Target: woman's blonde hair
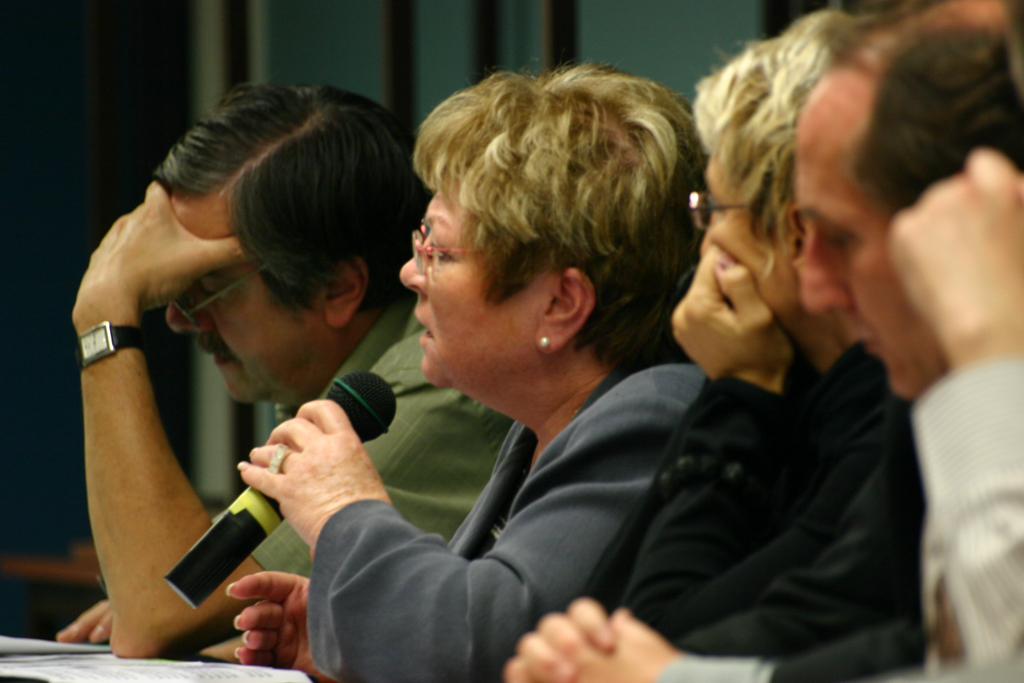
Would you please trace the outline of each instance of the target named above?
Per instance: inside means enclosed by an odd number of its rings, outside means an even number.
[[[786,214],[794,199],[794,162],[795,130],[799,112],[808,94],[830,63],[832,37],[852,22],[852,18],[838,10],[823,9],[799,19],[778,37],[752,43],[723,67],[698,83],[694,108],[697,126],[705,151],[719,162],[723,181],[737,193],[737,199],[751,208],[757,233],[770,240],[785,241]]]
[[[577,346],[592,344],[599,359],[609,363],[653,363],[660,341],[670,342],[668,316],[674,282],[692,259],[692,229],[686,204],[689,191],[700,187],[704,161],[687,100],[663,85],[601,65],[585,64],[534,77],[502,71],[448,98],[433,111],[420,128],[414,156],[415,169],[429,189],[462,207],[466,213],[463,239],[480,252],[489,273],[487,298],[496,303],[519,291],[540,272],[575,267],[583,271],[595,287],[597,305],[577,339]]]

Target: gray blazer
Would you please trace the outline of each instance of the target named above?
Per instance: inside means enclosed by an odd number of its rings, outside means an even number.
[[[345,671],[366,683],[496,681],[518,638],[546,613],[565,609],[571,600],[579,596],[591,571],[628,511],[646,489],[673,428],[696,395],[705,377],[695,365],[661,365],[628,376],[614,371],[595,390],[571,422],[543,452],[517,492],[513,494],[536,444],[534,433],[517,423],[513,426],[498,457],[493,476],[448,547],[440,536],[424,534],[406,521],[390,506],[373,500],[352,504],[335,514],[324,527],[317,545],[309,593],[308,624],[314,661],[321,671],[339,679]],[[478,553],[510,495],[514,495],[507,524],[489,551]]]

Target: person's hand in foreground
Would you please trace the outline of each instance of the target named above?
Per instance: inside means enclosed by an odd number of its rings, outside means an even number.
[[[691,288],[672,314],[673,333],[677,341],[712,380],[727,376],[735,377],[776,393],[782,393],[786,376],[794,355],[792,344],[759,294],[753,278],[746,267],[733,261],[726,253],[712,244],[704,249]]]
[[[951,367],[957,367],[988,358],[1024,354],[1024,177],[1007,158],[994,151],[983,149],[971,153],[963,173],[932,185],[915,205],[896,214],[890,236],[890,251],[895,265],[914,304],[936,332]]]
[[[628,610],[619,609],[609,618],[601,606],[591,599],[583,598],[573,602],[565,614],[549,614],[539,622],[537,630],[522,637],[517,646],[517,654],[505,665],[504,676],[506,683],[653,683],[668,664],[682,655],[657,633],[635,618]]]
[[[123,325],[138,325],[143,311],[164,305],[180,294],[198,278],[209,272],[246,261],[237,238],[232,236],[216,239],[202,239],[189,232],[175,217],[169,195],[161,185],[154,180],[147,189],[145,201],[130,213],[121,217],[115,222],[91,257],[88,268],[81,282],[72,318],[79,331],[106,320]]]
[[[251,463],[239,463],[243,481],[279,502],[281,511],[304,541],[314,550],[321,530],[333,514],[347,505],[362,500],[378,500],[391,504],[390,499],[379,476],[342,408],[334,401],[322,400],[308,403],[301,407],[295,418],[279,425],[272,433],[267,445],[252,450]],[[285,444],[291,451],[281,463],[277,475],[267,469],[278,444]]]
[[[242,664],[297,669],[323,680],[329,680],[315,668],[310,651],[306,618],[309,580],[302,576],[280,572],[261,572],[244,577],[228,587],[228,595],[240,599],[260,599],[261,601],[244,609],[235,620],[235,627],[243,633],[242,640],[244,644],[234,653]]]
[[[110,636],[113,622],[113,617],[110,607],[109,600],[101,600],[80,615],[70,624],[56,634],[56,641],[66,643],[73,643],[86,642],[98,644],[107,642]]]

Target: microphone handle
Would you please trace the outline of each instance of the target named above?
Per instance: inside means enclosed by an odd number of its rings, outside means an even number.
[[[171,588],[184,600],[195,609],[275,530],[282,520],[276,500],[269,499],[250,487],[246,489],[179,561],[165,577]]]
[[[193,608],[197,607],[280,525],[281,517],[277,503],[249,487],[179,561],[165,577],[172,589]],[[386,432],[395,414],[396,400],[390,385],[380,375],[356,370],[333,382],[327,397],[337,402],[349,417],[356,433],[363,442],[369,441]]]

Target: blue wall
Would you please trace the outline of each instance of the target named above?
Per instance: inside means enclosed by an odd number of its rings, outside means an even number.
[[[660,2],[652,0],[629,4],[618,0],[577,0],[577,61],[598,61],[612,64],[626,71],[664,83],[692,99],[696,82],[724,61],[721,57],[737,54],[746,42],[759,37],[761,32],[761,0],[693,0],[685,2]]]
[[[682,0],[674,3],[655,0],[627,3],[616,0],[577,0],[577,61],[605,61],[629,72],[659,80],[692,98],[695,82],[761,32],[761,0]],[[267,59],[269,81],[278,83],[321,82],[349,89],[379,100],[383,95],[381,63],[382,20],[380,3],[269,0]],[[415,120],[420,121],[445,97],[471,84],[473,61],[473,21],[471,0],[421,0],[415,3],[414,36]],[[542,62],[541,0],[504,0],[499,3],[500,33],[498,51],[501,68],[538,70]]]
[[[82,457],[82,436],[78,373],[73,354],[75,334],[70,319],[78,283],[88,261],[86,135],[86,115],[83,8],[82,0],[49,0],[45,3],[25,2],[0,3],[0,161],[0,223],[3,229],[3,264],[0,291],[1,318],[6,328],[0,351],[0,374],[4,404],[0,412],[0,530],[0,553],[66,553],[71,539],[89,537]],[[22,634],[24,589],[19,582],[0,580],[0,634]]]
[[[472,84],[470,73],[473,67],[474,47],[472,39],[473,21],[471,0],[421,0],[415,3],[415,12],[413,20],[414,40],[414,121],[421,122],[437,104],[456,91]]]
[[[329,84],[349,90],[378,101],[383,98],[382,75],[382,48],[381,39],[383,28],[379,2],[364,1],[338,2],[334,0],[304,0],[300,3],[289,0],[270,0],[268,10],[267,33],[267,81],[286,85],[299,84]]]

